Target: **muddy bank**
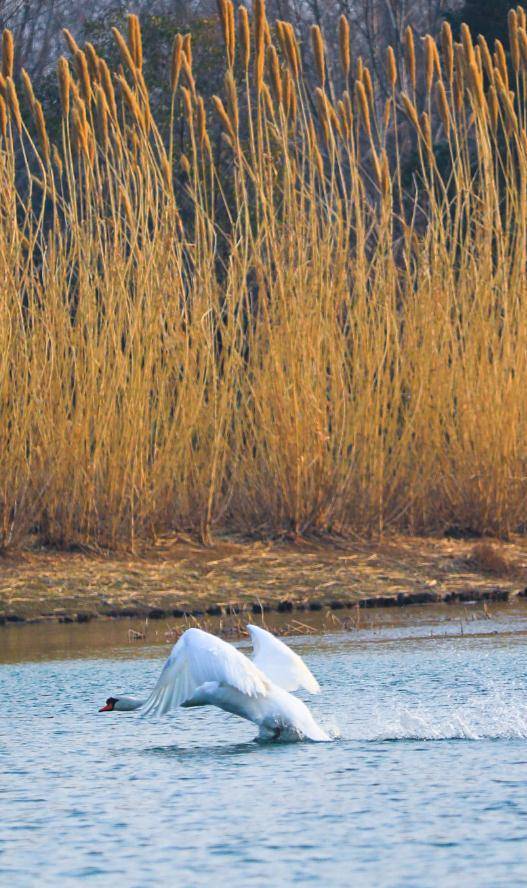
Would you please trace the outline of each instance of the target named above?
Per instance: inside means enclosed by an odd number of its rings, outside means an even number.
[[[520,538],[508,543],[395,537],[381,543],[337,541],[317,542],[245,542],[225,538],[206,548],[189,540],[169,539],[136,556],[111,556],[35,551],[0,559],[0,625],[47,621],[66,622],[86,622],[100,618],[181,619],[257,613],[293,613],[401,606],[442,602],[505,601],[523,594],[527,583],[527,540]]]

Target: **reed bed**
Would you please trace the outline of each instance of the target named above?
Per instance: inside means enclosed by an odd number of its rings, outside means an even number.
[[[474,40],[466,28],[456,44],[447,25],[437,43],[430,35],[424,40],[423,84],[417,83],[416,37],[408,30],[404,64],[389,50],[386,62],[391,95],[385,102],[361,60],[350,60],[347,22],[339,23],[340,60],[327,59],[323,34],[313,28],[312,54],[320,85],[308,88],[293,27],[284,21],[270,28],[262,0],[255,0],[253,15],[222,0],[219,13],[225,42],[225,90],[208,105],[196,90],[190,36],[175,38],[171,72],[171,132],[168,137],[156,125],[143,75],[140,23],[131,15],[127,35],[114,31],[123,64],[114,73],[90,44],[81,49],[67,33],[67,54],[60,60],[61,136],[51,139],[41,105],[26,74],[14,83],[12,37],[4,32],[0,84],[0,545],[7,548],[34,531],[48,544],[132,545],[170,530],[191,529],[206,540],[215,528],[262,533],[433,531],[447,527],[504,535],[527,527],[527,212],[527,37],[525,12],[520,8],[510,15],[511,54]],[[341,90],[328,76],[339,61]],[[437,141],[442,141],[447,161],[438,162]]]

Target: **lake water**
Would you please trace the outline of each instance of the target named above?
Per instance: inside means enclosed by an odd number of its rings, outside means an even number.
[[[0,688],[0,885],[5,886],[64,885],[177,886],[284,886],[288,885],[455,886],[524,885],[527,879],[527,606],[497,607],[487,620],[481,611],[458,615],[452,610],[409,609],[406,615],[385,615],[389,626],[373,625],[354,632],[289,640],[318,676],[324,692],[319,697],[306,698],[321,724],[341,737],[330,744],[256,744],[256,727],[214,709],[182,710],[160,721],[148,721],[133,713],[97,714],[109,694],[150,688],[169,649],[155,644],[128,645],[125,626],[113,624],[110,644],[101,627],[78,627],[65,644],[67,628],[35,632],[34,659],[29,653],[32,628],[0,630]],[[100,638],[87,649],[83,629]]]

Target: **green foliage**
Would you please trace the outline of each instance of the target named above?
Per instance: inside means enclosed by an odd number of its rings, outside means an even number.
[[[150,99],[152,110],[161,129],[168,128],[170,113],[170,76],[172,45],[177,33],[192,33],[193,68],[198,92],[206,99],[222,91],[225,68],[225,53],[218,18],[199,17],[189,21],[177,15],[146,15],[141,17],[144,65],[144,75],[150,91]],[[93,43],[98,53],[107,60],[112,70],[116,70],[120,62],[119,52],[108,25],[117,27],[125,35],[127,24],[126,15],[119,14],[109,23],[107,18],[88,21],[84,30],[84,39]]]
[[[492,49],[495,40],[499,39],[506,47],[508,43],[508,35],[507,20],[508,12],[517,6],[516,0],[466,0],[461,9],[448,17],[454,29],[455,33],[459,34],[461,23],[467,23],[475,37],[480,34],[484,36]]]
[[[145,78],[149,88],[151,107],[161,132],[168,135],[170,118],[171,93],[170,76],[172,46],[176,33],[192,33],[193,69],[198,91],[206,100],[214,94],[222,92],[225,69],[225,58],[221,32],[217,18],[199,18],[182,20],[179,15],[146,15],[141,18]],[[87,41],[93,43],[99,55],[106,59],[111,70],[117,70],[121,61],[120,55],[110,28],[115,25],[125,36],[127,32],[127,17],[121,12],[109,18],[87,20],[79,45]],[[51,140],[56,142],[60,136],[61,108],[56,73],[52,71],[36,84],[38,96],[42,103]],[[180,139],[179,149],[185,150],[184,122],[181,116]],[[64,54],[69,55],[65,47]]]

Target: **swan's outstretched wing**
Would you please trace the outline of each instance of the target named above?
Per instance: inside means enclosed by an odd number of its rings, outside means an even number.
[[[281,641],[263,628],[248,624],[248,628],[251,635],[254,650],[253,663],[275,684],[288,691],[293,691],[302,688],[313,693],[320,693],[320,687],[317,681],[300,657]]]
[[[267,694],[269,690],[269,683],[266,677],[251,660],[226,642],[197,628],[191,628],[184,633],[175,645],[163,668],[156,685],[141,710],[143,714],[162,715],[189,699],[197,688],[206,682],[217,682],[229,685],[250,697]]]

